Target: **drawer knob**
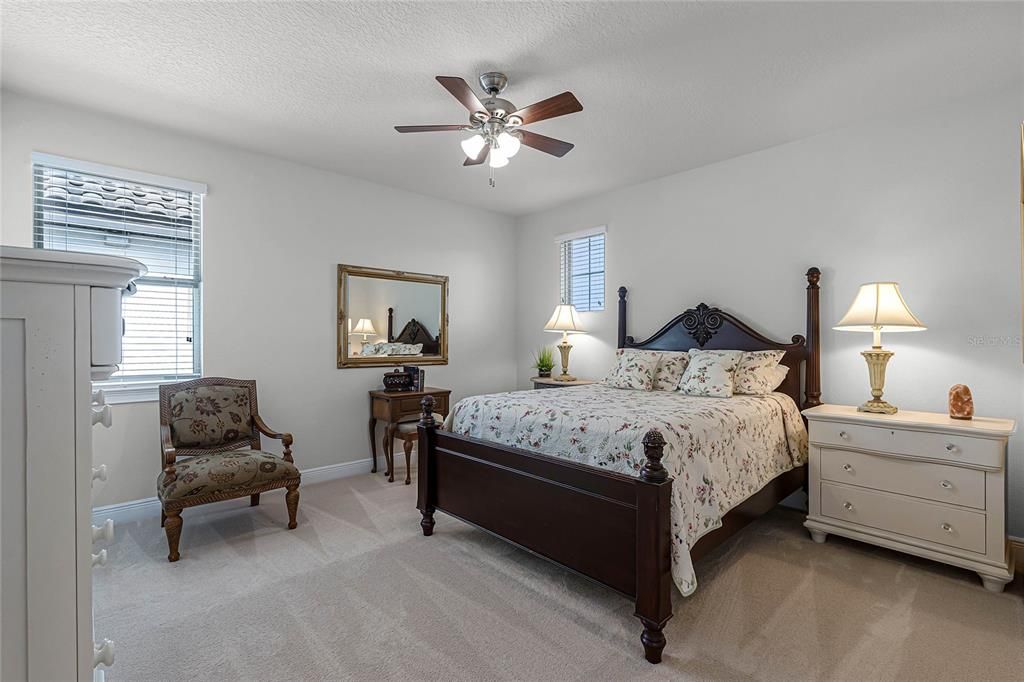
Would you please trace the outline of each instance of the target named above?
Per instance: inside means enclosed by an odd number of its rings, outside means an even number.
[[[99,480],[103,482],[107,482],[107,465],[104,464],[97,467],[92,468],[92,480],[94,481]]]
[[[954,530],[951,524],[947,523],[943,523],[941,526],[942,530],[943,530],[948,533],[953,534]]]
[[[94,643],[94,650],[93,667],[95,668],[101,665],[108,667],[112,666],[114,662],[114,642],[108,639],[104,639],[101,644]]]
[[[107,550],[103,549],[98,553],[91,555],[92,559],[92,567],[100,566],[101,567],[106,565],[107,561]]]
[[[854,505],[851,503],[847,501],[848,502],[844,502],[843,506],[847,511],[851,511],[854,509]]]
[[[951,482],[947,480],[941,480],[939,484],[943,489],[945,489],[949,490],[953,488],[953,486]]]
[[[842,466],[843,470],[847,472],[852,472],[853,471],[853,467],[848,463],[847,463]]]
[[[849,434],[844,430],[843,430],[838,433],[840,438],[847,439],[849,438]]]
[[[955,444],[951,443],[947,443],[945,447],[946,451],[949,452],[953,452],[957,450],[957,448]]]
[[[112,519],[107,519],[102,526],[92,526],[92,537],[93,543],[104,541],[107,542],[112,542],[114,538],[114,523]]]

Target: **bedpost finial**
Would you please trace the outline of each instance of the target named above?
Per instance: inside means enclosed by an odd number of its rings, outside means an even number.
[[[618,296],[620,300],[625,300],[627,292],[627,288],[624,286],[620,286],[617,291],[618,291]]]
[[[419,422],[419,425],[430,428],[437,426],[433,416],[435,401],[434,397],[430,395],[426,395],[421,401],[421,418]]]
[[[645,450],[646,462],[640,470],[640,478],[646,482],[657,483],[665,482],[669,477],[667,471],[661,463],[664,453],[666,442],[659,430],[652,428],[647,432],[642,441]]]
[[[807,271],[806,276],[808,283],[809,287],[817,287],[820,279],[821,273],[820,269],[816,267],[810,267]]]

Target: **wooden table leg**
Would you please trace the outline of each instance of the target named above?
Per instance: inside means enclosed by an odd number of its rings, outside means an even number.
[[[388,482],[394,482],[394,448],[393,446],[395,435],[397,431],[397,425],[388,423],[385,429],[385,439],[384,446],[388,469]]]
[[[369,434],[371,449],[372,466],[371,473],[377,473],[377,461],[376,438],[376,434],[375,430],[377,419],[371,416],[369,420]]]

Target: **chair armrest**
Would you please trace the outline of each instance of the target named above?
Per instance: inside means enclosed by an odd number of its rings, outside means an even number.
[[[173,445],[171,438],[170,427],[167,425],[161,425],[160,429],[162,458],[161,463],[163,471],[168,476],[168,482],[175,480],[175,469],[174,464],[176,460],[176,450]]]
[[[275,432],[266,424],[258,414],[252,414],[253,424],[257,431],[266,436],[275,439],[281,440],[283,447],[283,459],[289,462],[293,462],[291,447],[293,443],[293,438],[292,434],[285,432]]]

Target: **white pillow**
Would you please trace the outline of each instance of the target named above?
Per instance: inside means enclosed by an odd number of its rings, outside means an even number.
[[[728,398],[732,396],[734,391],[734,382],[733,373],[742,355],[742,351],[704,350],[690,350],[689,355],[689,363],[679,383],[679,390],[685,394],[693,396],[718,397]]]
[[[653,390],[662,391],[673,391],[677,389],[679,382],[689,363],[689,354],[685,351],[680,352],[674,351],[660,352],[660,359],[656,369],[653,386]]]
[[[755,395],[766,395],[772,392],[780,383],[775,381],[776,374],[773,370],[778,366],[785,352],[781,350],[767,350],[763,351],[743,352],[734,372],[735,385],[734,392],[738,394]]]
[[[773,370],[773,379],[772,377],[773,385],[771,391],[775,391],[783,382],[788,374],[790,368],[788,366],[778,365]]]
[[[661,355],[657,352],[631,349],[618,349],[616,353],[616,365],[603,380],[604,384],[612,387],[628,389],[650,391],[653,385],[656,368]]]

